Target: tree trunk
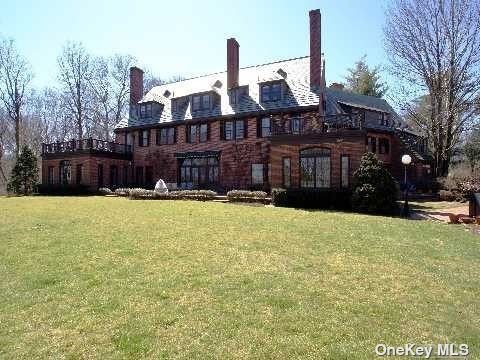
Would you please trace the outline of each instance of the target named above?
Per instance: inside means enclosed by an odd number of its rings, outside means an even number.
[[[16,159],[18,159],[20,154],[20,118],[19,114],[16,114],[15,119],[15,151]]]

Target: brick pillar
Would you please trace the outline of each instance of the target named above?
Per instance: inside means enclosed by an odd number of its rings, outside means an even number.
[[[234,37],[227,40],[227,88],[230,89],[239,86],[239,44]]]
[[[320,10],[316,9],[309,12],[310,22],[310,85],[313,87],[320,88],[323,82],[322,79],[322,66],[321,43],[321,17]]]
[[[139,68],[135,67],[131,67],[130,70],[130,105],[135,105],[142,99],[143,95],[143,72],[144,71]]]

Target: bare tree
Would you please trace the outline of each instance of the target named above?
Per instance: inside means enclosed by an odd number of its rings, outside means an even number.
[[[460,139],[462,132],[471,127],[475,120],[474,103],[480,92],[480,4],[478,0],[394,0],[388,9],[386,15],[387,21],[384,29],[386,50],[392,66],[393,72],[403,84],[408,84],[406,88],[410,93],[420,91],[427,95],[429,116],[416,116],[411,117],[431,140],[431,144],[434,157],[434,173],[440,177],[447,174],[453,149]],[[405,110],[415,116],[415,109],[411,105],[404,103]]]
[[[14,126],[15,146],[15,153],[18,158],[21,142],[20,138],[22,122],[22,111],[25,104],[25,94],[32,78],[30,67],[26,60],[18,53],[13,40],[0,39],[0,100],[3,104],[9,119],[13,122]]]
[[[66,106],[75,122],[76,132],[79,139],[83,138],[85,132],[89,133],[88,114],[91,99],[90,86],[90,82],[92,75],[92,68],[90,56],[81,43],[75,43],[69,42],[63,49],[62,54],[58,57],[59,73],[59,80],[63,88],[66,102]]]
[[[114,127],[120,121],[122,117],[126,115],[128,102],[129,90],[129,69],[135,63],[135,59],[130,55],[121,55],[117,54],[107,59],[101,58],[96,58],[94,62],[94,75],[91,80],[92,89],[95,96],[94,117],[95,128],[94,133],[99,137],[108,140],[112,137]]]
[[[9,145],[9,121],[8,121],[6,112],[0,105],[0,191],[5,189],[7,183],[7,179],[6,175],[7,171],[4,161],[4,154],[8,151]]]
[[[162,79],[160,76],[154,75],[150,69],[146,69],[144,75],[144,92],[145,94],[150,91],[153,87],[162,85],[168,83],[181,81],[185,79],[186,78],[181,75],[175,75],[170,78],[166,80]]]

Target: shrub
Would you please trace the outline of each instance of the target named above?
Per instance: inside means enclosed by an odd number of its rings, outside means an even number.
[[[290,207],[297,208],[318,209],[347,210],[351,210],[351,192],[347,189],[272,189],[272,204],[279,207]]]
[[[113,194],[112,190],[108,189],[110,188],[102,187],[104,188],[99,188],[98,192],[103,195],[109,195]]]
[[[10,181],[7,186],[7,191],[19,194],[28,195],[32,193],[38,180],[38,169],[36,156],[28,146],[24,146],[20,154],[12,171]]]
[[[131,189],[129,188],[119,188],[114,191],[114,193],[118,196],[128,196]]]
[[[397,204],[396,200],[397,191],[394,179],[388,171],[383,166],[374,153],[367,153],[362,157],[360,165],[354,174],[354,184],[352,198],[352,208],[356,211],[365,213],[393,215],[397,210]]]
[[[441,186],[439,182],[437,180],[431,179],[421,179],[414,182],[416,190],[425,193],[430,192],[430,191],[435,194],[439,192]]]
[[[167,193],[159,193],[152,190],[148,190],[140,188],[133,189],[120,189],[119,193],[124,194],[128,194],[130,199],[144,199],[167,200],[176,200],[174,199],[183,200],[193,200],[204,201],[213,200],[217,194],[216,192],[208,190],[188,190],[174,191]]]
[[[454,201],[456,200],[456,196],[452,191],[446,190],[440,190],[439,193],[439,199],[442,201]]]
[[[265,202],[267,197],[267,193],[263,191],[256,191],[236,190],[232,190],[227,193],[227,197],[230,202],[260,202],[264,203]]]
[[[209,190],[182,190],[178,191],[173,191],[169,193],[172,197],[177,199],[192,200],[196,200],[203,201],[212,200],[218,195],[215,191]]]
[[[480,179],[470,177],[464,179],[457,182],[457,186],[460,193],[461,192],[465,197],[466,198],[468,198],[475,193],[479,193],[480,191]]]
[[[152,190],[148,190],[141,188],[133,188],[128,190],[128,195],[130,199],[149,199],[154,197],[155,196],[155,192]]]
[[[73,185],[51,184],[49,185],[45,184],[41,184],[37,186],[37,193],[44,195],[59,195],[63,196],[84,195],[90,195],[93,193],[87,185]]]

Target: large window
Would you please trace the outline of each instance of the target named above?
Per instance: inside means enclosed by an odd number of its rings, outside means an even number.
[[[261,101],[263,102],[276,101],[281,99],[281,84],[279,83],[274,83],[272,84],[265,84],[261,85]]]
[[[60,177],[59,175],[60,184],[64,184],[64,185],[72,183],[71,182],[71,162],[68,160],[63,160],[60,162],[59,173]]]
[[[154,182],[153,177],[153,167],[151,166],[146,166],[145,169],[145,183],[147,186],[151,186],[155,185],[152,183]]]
[[[82,183],[82,175],[83,165],[81,164],[77,164],[76,167],[76,184],[78,185]]]
[[[175,128],[173,127],[170,127],[166,128],[162,128],[157,130],[157,145],[174,144],[175,142]]]
[[[267,137],[271,136],[271,119],[269,118],[263,118],[261,119],[260,128],[260,136],[263,137]]]
[[[97,184],[99,188],[104,186],[104,179],[103,164],[98,164],[97,171]]]
[[[282,161],[283,162],[282,166],[283,180],[283,187],[288,188],[291,186],[291,159],[288,157],[284,157]]]
[[[113,187],[117,187],[118,185],[118,167],[115,165],[111,165],[110,168],[110,186]]]
[[[217,157],[206,157],[202,158],[188,158],[179,160],[180,176],[179,182],[181,188],[196,188],[209,187],[218,183],[219,171],[219,163]]]
[[[379,153],[382,154],[389,154],[390,146],[389,139],[385,138],[380,138],[379,141]]]
[[[48,168],[47,179],[47,183],[50,184],[54,184],[54,166],[49,166]]]
[[[330,184],[331,174],[330,149],[324,148],[311,148],[301,151],[300,153],[301,187],[314,188],[329,188]]]
[[[192,97],[192,107],[193,111],[203,110],[210,109],[211,98],[211,94],[205,94],[203,95],[196,95]]]
[[[253,173],[251,175],[252,179],[252,185],[262,185],[264,182],[264,164],[252,164],[251,172]]]
[[[246,126],[246,122],[243,120],[230,120],[224,122],[221,130],[222,132],[222,139],[226,140],[241,139],[245,138],[247,129]]]
[[[350,164],[350,160],[348,155],[342,155],[341,158],[341,187],[345,188],[349,187]]]
[[[144,172],[143,167],[139,166],[137,166],[135,170],[135,181],[137,185],[142,185],[144,184],[144,180],[143,173]]]

